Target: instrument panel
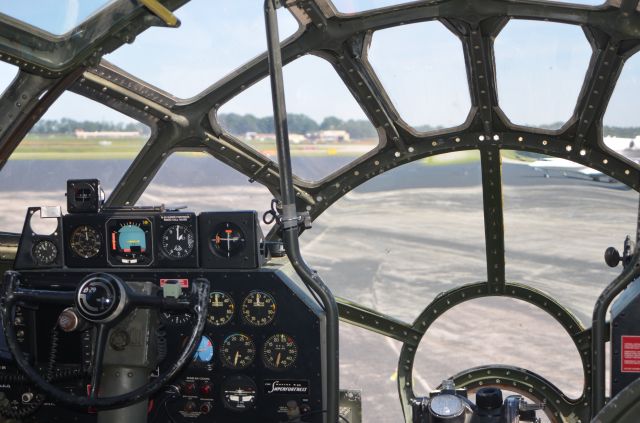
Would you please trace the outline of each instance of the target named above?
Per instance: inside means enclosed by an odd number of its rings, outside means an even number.
[[[170,386],[153,398],[151,414],[159,421],[189,422],[220,421],[227,423],[256,421],[277,423],[287,420],[287,404],[294,400],[303,413],[310,415],[302,421],[323,422],[323,393],[321,345],[324,341],[324,313],[315,301],[279,266],[269,266],[254,270],[158,271],[145,268],[116,269],[111,272],[128,282],[178,283],[185,291],[193,279],[204,277],[212,283],[206,327],[192,361]],[[167,357],[160,364],[160,371],[179,351],[171,346],[180,345],[191,331],[194,317],[180,313],[163,313],[160,317],[160,327],[167,344]],[[77,270],[23,271],[24,283],[35,288],[54,285],[74,286],[87,274],[82,269]],[[40,331],[49,334],[51,321],[56,312],[52,310],[41,317],[30,311],[26,319],[25,336],[35,343],[33,348],[46,364],[48,336],[40,337]],[[35,416],[35,421],[67,422],[65,421],[95,422],[95,415],[72,411],[46,403]],[[71,344],[65,345],[60,355],[67,358]],[[82,363],[85,372],[89,367],[91,360],[89,355]],[[69,366],[73,359],[63,364]]]
[[[263,236],[256,211],[220,212],[205,212],[197,216],[193,213],[183,212],[156,212],[131,209],[130,211],[104,211],[97,213],[82,213],[70,214],[60,217],[62,230],[47,236],[35,236],[27,219],[16,261],[17,268],[128,268],[141,267],[231,269],[258,268],[264,261]],[[37,212],[37,208],[32,208],[29,213]]]
[[[35,235],[26,220],[14,267],[22,275],[24,286],[73,290],[88,274],[99,272],[115,274],[129,285],[152,284],[161,296],[168,284],[168,291],[187,294],[194,279],[205,278],[211,282],[205,329],[193,359],[175,380],[151,400],[150,420],[181,422],[223,421],[229,423],[252,421],[279,422],[288,420],[292,402],[306,416],[303,421],[320,422],[324,420],[324,393],[322,345],[325,341],[324,311],[292,275],[291,269],[275,263],[265,264],[263,238],[256,211],[190,213],[132,209],[127,210],[74,213],[58,217],[58,229],[50,235]],[[194,316],[186,312],[157,312],[155,341],[165,345],[157,372],[163,373],[163,366],[172,364],[193,328]],[[24,310],[26,326],[20,328],[25,350],[30,351],[35,362],[46,367],[50,343],[51,322],[63,311],[47,305],[36,310]],[[78,375],[87,374],[92,365],[91,337],[86,331],[60,339],[57,363]],[[96,415],[46,402],[30,421],[68,422],[96,422]],[[79,380],[72,380],[67,389],[82,392],[87,389]],[[18,393],[24,388],[12,385],[10,391]],[[39,209],[30,208],[28,218]],[[10,365],[0,373],[13,371]]]

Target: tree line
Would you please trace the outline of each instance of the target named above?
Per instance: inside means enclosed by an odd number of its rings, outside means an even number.
[[[289,132],[305,134],[325,130],[345,130],[355,139],[375,138],[377,134],[372,124],[366,120],[343,120],[333,116],[327,117],[319,123],[308,116],[303,114],[287,114]],[[79,121],[68,118],[63,118],[58,120],[41,120],[35,124],[31,131],[32,134],[42,135],[53,134],[73,134],[77,128],[88,132],[99,131],[138,131],[145,136],[149,134],[149,128],[143,124],[138,122],[129,123],[100,121]],[[242,136],[248,132],[275,133],[273,118],[269,116],[260,118],[250,114],[242,115],[231,113],[218,115],[218,119],[222,127],[234,135]],[[626,138],[632,138],[640,134],[640,127],[622,127],[604,126],[604,135]],[[426,125],[415,128],[422,132],[426,132],[443,128]],[[545,125],[542,127],[557,128],[561,125]]]

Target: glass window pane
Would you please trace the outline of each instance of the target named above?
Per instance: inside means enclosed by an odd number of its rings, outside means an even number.
[[[413,2],[394,0],[331,0],[338,11],[342,13],[352,13],[365,11],[375,9],[391,6],[404,4]]]
[[[309,55],[301,58],[284,67],[284,76],[292,157],[293,172],[302,178],[310,180],[320,180],[376,147],[379,141],[375,129],[331,65],[323,59]],[[269,80],[263,79],[222,106],[218,112],[218,120],[224,129],[275,161],[276,157],[275,138],[273,126],[273,113]]]
[[[366,11],[386,7],[398,5],[403,5],[409,3],[415,3],[410,1],[390,0],[331,0],[337,11],[341,13],[353,13]],[[603,0],[539,0],[542,1],[552,1],[560,3],[569,3],[581,5],[601,5],[606,2]]]
[[[414,380],[422,382],[414,384],[418,395],[426,395],[444,380],[464,370],[483,365],[508,365],[527,369],[544,377],[572,398],[579,398],[584,388],[584,378],[580,356],[570,337],[551,316],[539,308],[520,300],[496,297],[476,299],[463,303],[444,313],[427,331],[417,351],[414,370]],[[562,358],[562,365],[558,367],[559,361],[548,357]]]
[[[396,423],[404,421],[401,406],[397,392],[397,373],[398,357],[402,346],[400,342],[349,324],[340,322],[340,360],[343,365],[340,366],[340,381],[341,389],[351,389],[362,390],[363,422],[374,421],[378,423]]]
[[[0,231],[21,232],[26,210],[28,206],[55,205],[66,206],[66,179],[96,178],[101,180],[103,188],[107,194],[114,188],[149,137],[149,128],[113,111],[102,113],[96,112],[90,113],[107,107],[67,91],[33,128],[13,153],[0,173]],[[76,104],[86,109],[82,118],[71,115],[65,105]],[[102,116],[113,116],[118,115],[119,120],[105,121]]]
[[[538,21],[511,20],[500,33],[495,41],[495,50],[498,94],[500,107],[512,123],[519,125],[550,129],[559,129],[570,119],[573,114],[591,56],[592,50],[580,26]]]
[[[625,64],[607,108],[604,118],[604,142],[607,147],[632,160],[637,162],[640,157],[640,123],[637,111],[640,107],[640,65],[640,55],[635,53]]]
[[[260,216],[269,209],[273,197],[266,187],[258,183],[250,183],[247,176],[231,168],[207,153],[189,152],[178,152],[172,154],[164,163],[138,201],[136,206],[153,206],[163,204],[170,206],[186,206],[189,211],[199,212],[217,210],[257,210]],[[268,228],[263,224],[263,229],[267,234]]]
[[[301,238],[303,253],[308,262],[318,271],[335,294],[388,314],[411,323],[429,302],[439,293],[463,284],[486,280],[486,263],[480,165],[478,151],[467,151],[441,155],[407,164],[375,177],[341,199],[315,221],[313,229],[304,232]]]
[[[77,26],[98,11],[117,0],[2,0],[0,3],[0,13],[2,13],[53,34],[58,35],[64,34]]]
[[[153,27],[139,35],[133,44],[123,46],[104,58],[140,78],[180,98],[189,98],[199,93],[232,71],[267,49],[264,25],[263,0],[224,1],[226,2],[193,0],[174,12],[181,21],[181,26],[177,28]],[[283,39],[295,33],[299,27],[298,22],[287,9],[281,8],[278,12],[280,34]]]
[[[471,106],[471,102],[461,41],[441,23],[436,21],[401,26],[375,32],[369,50],[368,59],[380,81],[390,97],[401,118],[419,132],[428,132],[438,129],[454,127],[463,124],[468,117]]]
[[[602,289],[620,273],[621,268],[609,268],[604,261],[604,251],[612,245],[621,251],[626,234],[634,236],[635,230],[638,194],[594,170],[562,159],[531,153],[503,151],[506,269],[507,281],[523,283],[549,293],[562,304],[568,307],[589,327],[594,304]]]

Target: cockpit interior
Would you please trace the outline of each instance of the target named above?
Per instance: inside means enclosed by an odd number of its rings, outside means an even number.
[[[0,423],[276,423],[295,422],[518,423],[637,423],[640,419],[640,142],[640,1],[636,0],[276,0],[10,0],[0,2],[0,310]]]

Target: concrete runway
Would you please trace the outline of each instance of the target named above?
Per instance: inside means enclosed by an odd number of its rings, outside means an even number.
[[[485,250],[479,164],[473,164],[432,167],[414,164],[391,171],[354,190],[325,212],[301,238],[304,255],[311,266],[318,270],[336,294],[411,323],[437,294],[463,284],[486,280]],[[592,307],[600,292],[621,270],[606,267],[602,254],[609,245],[621,248],[625,235],[635,233],[638,194],[621,186],[559,176],[548,178],[526,166],[506,163],[503,168],[507,281],[523,283],[550,293],[589,326]],[[449,311],[430,329],[419,350],[414,385],[419,394],[425,394],[445,378],[467,368],[483,364],[508,364],[527,368],[549,379],[571,396],[579,396],[583,382],[578,353],[556,323],[532,306],[506,299],[475,300]],[[395,375],[400,343],[345,324],[341,326],[341,386],[363,390],[364,419],[368,422],[402,422]],[[180,183],[170,181],[176,174],[190,171],[179,163],[163,172],[142,197],[141,204],[188,204],[191,210],[249,209],[266,210],[271,196],[262,186],[248,184],[245,177],[218,180],[216,171],[183,176]],[[26,205],[61,204],[64,182],[53,193],[49,187],[38,190],[2,190],[0,197],[5,210],[0,219],[1,229],[20,231]]]

